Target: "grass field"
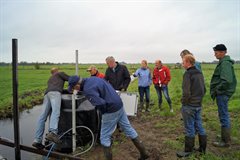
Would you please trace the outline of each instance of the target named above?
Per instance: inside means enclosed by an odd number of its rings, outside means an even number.
[[[155,104],[151,109],[151,113],[142,113],[132,121],[133,125],[146,142],[146,145],[150,148],[155,144],[156,148],[162,148],[157,151],[162,159],[174,159],[175,155],[175,151],[183,148],[183,141],[184,137],[183,130],[183,126],[180,120],[180,108],[181,106],[180,101],[182,90],[181,91],[182,77],[184,70],[182,69],[173,69],[171,65],[167,65],[171,68],[171,73],[172,79],[169,85],[169,92],[174,108],[174,113],[170,113],[167,106],[167,101],[163,100],[164,111],[159,112],[157,105],[157,96],[154,88],[152,85],[150,90],[151,96],[151,101]],[[19,102],[21,107],[30,108],[35,104],[41,102],[47,81],[50,75],[50,69],[52,66],[40,66],[39,70],[34,69],[34,66],[19,66],[18,74],[19,76]],[[236,92],[230,100],[229,103],[229,111],[231,116],[232,132],[232,140],[233,146],[229,149],[217,149],[209,145],[208,148],[208,152],[205,156],[199,157],[193,156],[188,159],[225,160],[240,160],[240,117],[239,119],[240,111],[240,64],[235,65],[235,71],[238,83]],[[216,103],[211,100],[209,92],[209,86],[212,74],[216,65],[212,64],[203,64],[202,68],[205,80],[207,91],[203,101],[203,110],[202,114],[204,127],[207,131],[209,141],[215,139],[217,133],[220,134],[220,126],[217,111]],[[11,112],[12,88],[11,67],[6,66],[4,67],[0,67],[0,111],[1,116],[4,117],[6,112]],[[123,158],[125,154],[129,156],[126,152],[121,153],[121,147],[127,147],[128,142],[122,144],[117,141],[113,146],[115,155],[118,155]],[[59,68],[71,76],[75,73],[74,66],[67,65],[53,66]],[[85,71],[89,65],[85,64],[83,65],[79,65],[79,72],[82,77],[89,77],[89,73]],[[137,87],[137,80],[130,84],[128,91],[130,92],[138,92]],[[141,65],[134,64],[136,65],[127,65],[131,74]],[[107,66],[103,64],[96,65],[101,72],[105,72]],[[151,134],[159,134],[161,141],[155,138],[150,137]],[[92,155],[88,155],[94,159],[98,159]],[[153,64],[150,64],[150,68],[154,68]],[[125,141],[124,138],[119,141]]]

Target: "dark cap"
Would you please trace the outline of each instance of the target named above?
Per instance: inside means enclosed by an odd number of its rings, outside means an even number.
[[[227,49],[225,45],[223,44],[219,44],[214,47],[213,48],[214,51],[226,51]]]
[[[77,83],[79,82],[80,78],[79,76],[70,76],[68,80],[68,91],[70,92]]]

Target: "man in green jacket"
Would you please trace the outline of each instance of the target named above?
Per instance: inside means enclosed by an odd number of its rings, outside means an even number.
[[[216,100],[218,108],[218,113],[221,125],[221,140],[218,142],[213,142],[213,145],[217,147],[229,147],[231,138],[230,137],[230,120],[228,110],[228,101],[235,91],[237,82],[233,66],[234,62],[230,57],[231,56],[226,55],[227,51],[227,49],[224,44],[219,44],[212,48],[213,49],[215,53],[215,57],[219,60],[219,62],[216,67],[211,80],[210,87],[210,93],[213,100],[216,98]]]

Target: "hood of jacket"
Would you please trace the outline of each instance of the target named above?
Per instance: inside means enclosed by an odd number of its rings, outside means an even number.
[[[228,61],[233,64],[236,62],[229,57],[231,56],[226,55],[221,59],[219,60],[219,64],[220,63],[224,61]]]

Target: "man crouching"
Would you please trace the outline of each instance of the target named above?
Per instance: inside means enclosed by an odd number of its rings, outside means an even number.
[[[111,136],[113,133],[117,124],[122,128],[127,137],[130,137],[132,141],[141,154],[139,160],[144,160],[149,157],[146,152],[146,150],[142,142],[139,138],[137,133],[130,123],[123,107],[123,103],[119,96],[110,84],[104,80],[96,77],[84,78],[84,79],[80,77],[76,76],[71,76],[69,79],[69,86],[68,90],[71,92],[74,88],[74,90],[82,91],[86,98],[101,112],[102,116],[100,139],[101,145],[103,146],[104,154],[106,160],[112,160],[111,143]]]

